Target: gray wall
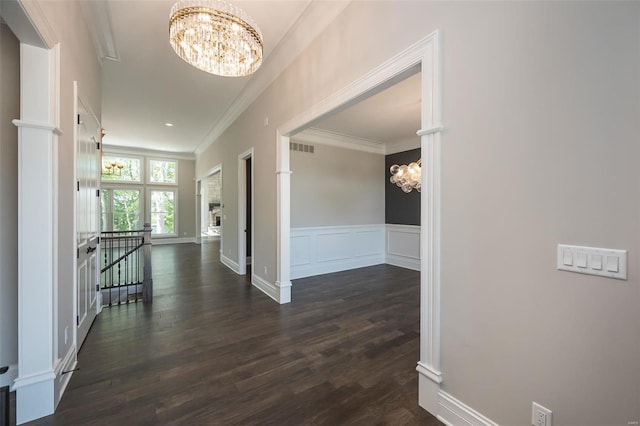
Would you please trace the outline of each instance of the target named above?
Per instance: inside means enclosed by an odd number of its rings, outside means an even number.
[[[0,28],[0,325],[0,367],[17,364],[18,359],[17,348],[17,290],[18,286],[17,257],[17,231],[18,227],[17,208],[17,169],[18,153],[17,149],[18,139],[17,128],[10,122],[20,116],[20,49],[18,41],[6,25],[2,24]]]
[[[178,167],[178,180],[178,198],[178,236],[184,238],[196,237],[196,201],[195,178],[195,161],[180,159]]]
[[[231,250],[237,242],[237,155],[253,145],[256,150],[256,227],[255,271],[275,270],[276,260],[276,129],[438,28],[442,31],[443,85],[442,307],[441,320],[443,390],[501,425],[529,425],[533,400],[554,410],[554,425],[623,425],[640,418],[640,292],[638,274],[640,255],[640,143],[640,66],[640,2],[442,2],[353,2],[197,160],[198,175],[223,162],[225,205],[224,243]],[[556,244],[562,243],[630,250],[628,282],[556,271]],[[261,277],[273,283],[275,273]],[[268,115],[270,126],[262,126]]]
[[[402,165],[407,165],[413,162],[417,162],[421,157],[421,149],[414,149],[407,151],[386,155],[385,158],[385,178],[384,182],[385,194],[385,223],[390,224],[415,225],[420,225],[420,211],[421,193],[413,189],[410,193],[405,193],[402,189],[395,184],[390,182],[391,175],[389,170],[391,166],[395,164]]]
[[[290,151],[291,169],[293,173],[291,179],[291,227],[352,225],[384,223],[384,187],[381,183],[383,177],[384,155],[375,154],[340,148],[332,146],[315,144],[313,153]]]

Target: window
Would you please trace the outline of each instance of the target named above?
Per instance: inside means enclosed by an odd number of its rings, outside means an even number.
[[[149,160],[149,183],[172,184],[177,184],[177,162],[168,160]]]
[[[159,235],[176,235],[176,215],[175,202],[177,198],[175,190],[149,190],[152,234]]]
[[[102,181],[138,182],[141,182],[141,165],[142,163],[140,158],[121,156],[114,154],[108,154],[104,153],[102,160]]]
[[[101,231],[120,231],[141,229],[142,225],[140,222],[142,208],[139,189],[108,188],[101,190]]]

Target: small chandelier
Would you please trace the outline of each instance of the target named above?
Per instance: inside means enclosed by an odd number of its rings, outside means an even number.
[[[390,167],[391,176],[390,178],[390,182],[395,184],[399,187],[406,193],[408,193],[415,189],[419,192],[421,192],[421,158],[417,162],[413,162],[408,165],[404,165],[400,166],[395,164]]]
[[[250,17],[238,7],[220,0],[180,0],[172,7],[170,17],[170,43],[175,52],[186,62],[203,71],[217,75],[234,77],[245,76],[254,72],[261,66],[263,53],[263,39],[260,30]]]

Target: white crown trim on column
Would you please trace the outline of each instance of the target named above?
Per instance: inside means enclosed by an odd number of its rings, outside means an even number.
[[[56,135],[60,136],[62,133],[61,129],[54,125],[46,123],[41,123],[16,119],[11,122],[17,127],[22,127],[34,129],[50,131]]]

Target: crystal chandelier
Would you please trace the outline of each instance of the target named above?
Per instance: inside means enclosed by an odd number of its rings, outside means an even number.
[[[400,166],[395,164],[390,167],[391,176],[390,178],[390,182],[395,184],[399,187],[406,193],[408,193],[415,189],[419,192],[421,191],[421,158],[417,162],[413,162],[408,165],[404,165]]]
[[[175,52],[185,61],[195,67],[206,72],[218,75],[235,77],[248,75],[254,72],[262,65],[263,43],[262,35],[258,27],[248,15],[238,7],[220,0],[180,0],[172,7],[170,17],[170,43]]]

